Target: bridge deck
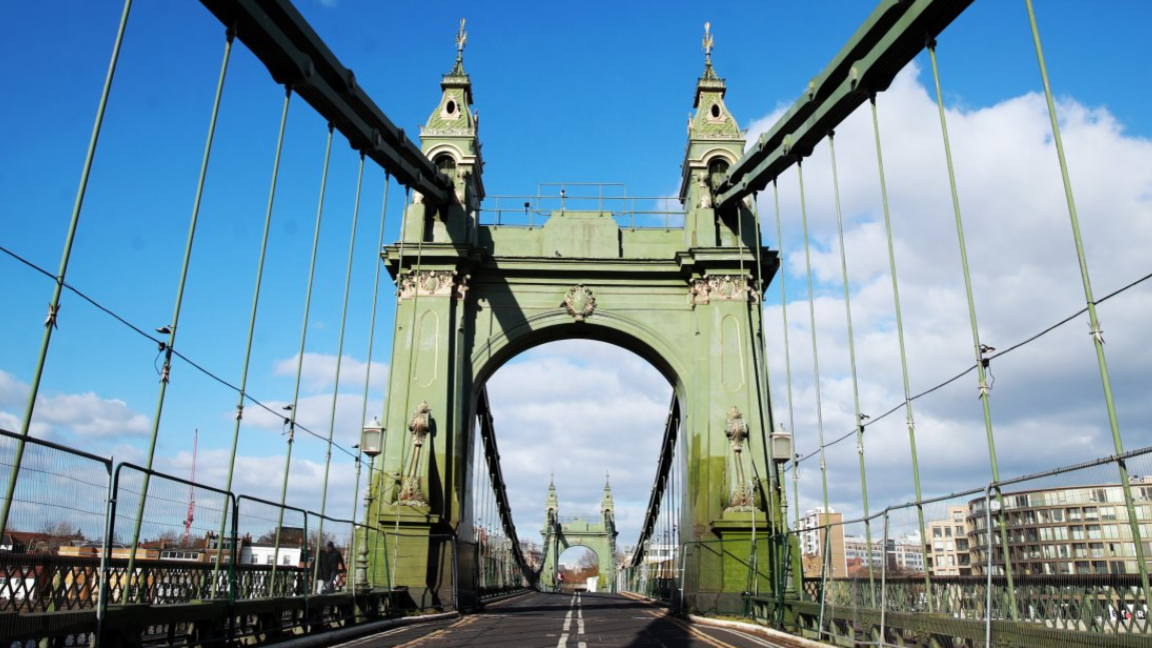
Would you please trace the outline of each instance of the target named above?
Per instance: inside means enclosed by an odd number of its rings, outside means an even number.
[[[348,648],[416,648],[498,647],[583,648],[602,647],[725,648],[758,648],[787,646],[730,630],[693,625],[672,616],[665,609],[617,594],[587,593],[572,595],[553,593],[533,593],[491,606],[484,612],[453,621],[407,627],[344,644]]]

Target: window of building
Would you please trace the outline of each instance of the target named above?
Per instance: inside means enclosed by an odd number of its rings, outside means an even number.
[[[932,527],[932,534],[934,538],[938,538],[942,537],[942,531],[941,527]]]
[[[287,555],[286,554],[283,558],[282,564],[285,565],[290,565],[291,563],[291,557]]]

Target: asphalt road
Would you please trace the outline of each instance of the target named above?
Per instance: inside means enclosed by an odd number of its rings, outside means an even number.
[[[460,619],[404,627],[343,644],[344,648],[584,648],[602,647],[623,648],[771,648],[780,644],[731,630],[694,625],[673,617],[661,608],[617,594],[586,593],[573,595],[553,593],[532,593],[487,606],[483,613],[468,615]]]

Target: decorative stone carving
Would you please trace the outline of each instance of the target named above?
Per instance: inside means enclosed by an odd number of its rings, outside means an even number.
[[[593,313],[596,307],[596,300],[591,290],[582,284],[578,284],[569,289],[566,294],[561,306],[565,307],[570,315],[578,322],[582,322]]]
[[[727,275],[712,275],[701,278],[690,280],[689,284],[688,301],[692,306],[709,304],[712,300],[721,301],[757,301],[757,293],[751,287],[747,279],[741,276]]]
[[[412,191],[412,204],[423,204],[423,194],[418,191]]]
[[[407,473],[404,477],[399,498],[400,504],[410,506],[427,506],[419,481],[421,450],[427,436],[431,428],[430,407],[426,401],[421,401],[414,411],[413,417],[408,428],[412,435],[413,441],[413,452]]]
[[[698,187],[699,202],[697,206],[701,209],[708,209],[712,207],[712,198],[711,191],[707,183],[706,174],[702,172],[696,173],[696,179]]]
[[[416,296],[449,296],[453,294],[455,272],[446,270],[431,270],[427,271],[415,271],[405,275],[400,284],[400,296],[402,300],[412,298]]]
[[[744,444],[748,436],[748,426],[738,408],[734,405],[727,413],[725,432],[730,444],[730,448],[734,454],[735,474],[736,483],[733,489],[729,507],[725,510],[736,511],[754,511],[758,510],[755,504],[752,485],[745,480],[742,455]]]

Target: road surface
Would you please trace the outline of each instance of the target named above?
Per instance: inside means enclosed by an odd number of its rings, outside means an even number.
[[[677,619],[661,608],[617,594],[593,593],[571,594],[549,593],[532,593],[487,606],[483,613],[467,615],[459,619],[407,626],[343,644],[344,648],[775,648],[782,645],[769,640],[726,629],[707,627]]]

